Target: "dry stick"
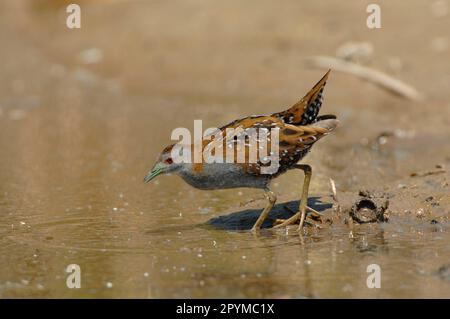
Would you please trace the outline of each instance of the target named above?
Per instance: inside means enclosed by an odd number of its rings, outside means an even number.
[[[334,202],[333,207],[333,208],[338,211],[339,215],[341,215],[341,207],[338,200],[336,187],[335,182],[332,178],[330,178],[330,182],[332,193],[332,197]],[[348,225],[350,229],[349,238],[353,238],[353,220],[349,213],[348,220]]]
[[[332,191],[333,200],[337,202],[337,193],[335,183],[333,179],[331,177],[330,179],[330,183]]]
[[[424,96],[413,87],[380,71],[340,59],[326,56],[316,56],[307,59],[308,64],[318,68],[331,69],[342,72],[351,74],[375,84],[397,95],[416,101],[423,100]]]
[[[332,178],[330,178],[330,182],[332,193],[332,197],[334,202],[333,206],[334,210],[337,210],[340,215],[341,212],[341,207],[338,200],[337,195],[336,187],[335,182]]]

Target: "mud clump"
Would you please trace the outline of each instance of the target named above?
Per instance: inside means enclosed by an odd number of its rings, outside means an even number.
[[[378,193],[365,190],[359,192],[359,197],[350,209],[349,214],[354,221],[361,224],[365,223],[384,222],[388,220],[386,213],[386,211],[389,205],[389,196],[385,193]]]

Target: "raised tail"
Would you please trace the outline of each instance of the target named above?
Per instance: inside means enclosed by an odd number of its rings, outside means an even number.
[[[284,122],[295,125],[307,125],[316,122],[316,119],[321,107],[323,98],[323,91],[330,72],[332,70],[328,70],[326,74],[322,78],[303,98],[287,110],[282,112],[273,114],[273,115],[283,119]]]

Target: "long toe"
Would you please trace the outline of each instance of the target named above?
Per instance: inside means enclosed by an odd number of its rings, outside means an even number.
[[[276,225],[272,228],[279,228],[288,226],[296,223],[298,220],[300,216],[300,211],[293,216],[288,219],[284,220],[279,224]]]

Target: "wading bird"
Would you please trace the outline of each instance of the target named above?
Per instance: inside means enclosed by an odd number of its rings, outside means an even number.
[[[318,115],[323,99],[323,92],[330,70],[323,77],[302,99],[287,110],[269,115],[251,116],[236,120],[218,129],[220,134],[224,138],[212,141],[219,144],[225,149],[229,147],[237,148],[239,143],[231,143],[225,138],[227,129],[240,129],[242,133],[252,128],[265,129],[267,133],[264,137],[270,140],[273,128],[278,129],[278,157],[278,169],[270,174],[262,174],[262,168],[266,167],[267,163],[258,157],[256,162],[249,161],[249,150],[246,150],[244,162],[235,161],[231,163],[207,163],[181,162],[174,160],[173,149],[175,144],[166,147],[159,156],[156,163],[143,180],[148,183],[157,176],[166,173],[173,173],[178,175],[195,188],[207,190],[246,187],[264,189],[268,203],[253,226],[252,231],[259,230],[276,201],[276,197],[269,187],[271,181],[275,178],[293,168],[303,170],[305,175],[298,212],[288,219],[283,221],[274,227],[281,227],[296,223],[300,219],[298,231],[302,229],[306,214],[306,210],[315,211],[307,206],[308,191],[312,173],[311,165],[297,163],[308,153],[315,142],[335,129],[339,122],[334,115]],[[211,142],[205,139],[201,144],[204,149]],[[252,146],[245,142],[245,148]]]

